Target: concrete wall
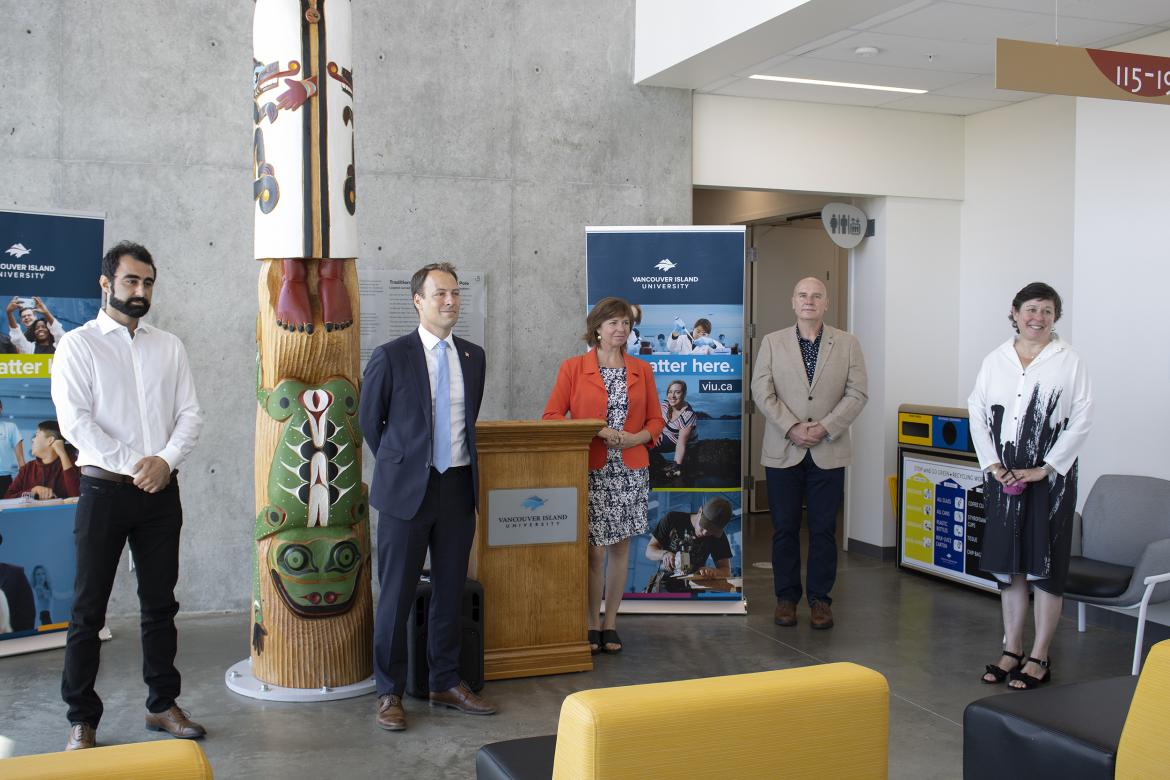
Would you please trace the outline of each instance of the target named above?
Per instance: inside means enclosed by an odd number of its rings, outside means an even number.
[[[359,217],[364,265],[408,269],[441,258],[487,273],[489,371],[485,418],[531,418],[540,412],[560,358],[576,351],[584,298],[584,226],[691,223],[691,97],[685,91],[632,87],[634,8],[632,0],[527,3],[505,0],[441,3],[356,1],[354,12]],[[180,334],[188,346],[207,419],[201,444],[181,473],[186,517],[179,598],[185,610],[243,609],[248,601],[253,508],[254,332],[257,265],[251,261],[252,226],[250,89],[252,4],[235,0],[179,4],[124,0],[100,3],[44,0],[36,3],[8,3],[0,37],[0,207],[106,213],[106,244],[129,237],[152,248],[160,269],[152,322]],[[136,611],[133,580],[122,571],[110,609],[113,614]]]

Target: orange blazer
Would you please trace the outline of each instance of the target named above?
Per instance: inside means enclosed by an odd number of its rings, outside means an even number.
[[[542,416],[545,420],[572,418],[606,420],[608,396],[601,375],[595,349],[590,349],[587,353],[566,359],[561,365],[552,391]],[[652,367],[647,362],[628,354],[625,359],[627,374],[628,409],[624,430],[635,434],[645,429],[651,434],[651,446],[659,439],[664,425]],[[648,445],[641,445],[622,450],[623,461],[628,468],[635,469],[649,467]],[[602,467],[606,461],[607,445],[600,437],[594,437],[590,445],[589,469],[594,470]]]

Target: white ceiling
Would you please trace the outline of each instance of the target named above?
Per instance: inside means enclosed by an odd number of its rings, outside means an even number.
[[[902,4],[871,1],[869,6],[876,14],[865,18],[866,4],[836,0],[812,0],[644,79],[641,84],[683,87],[710,94],[829,103],[959,115],[969,115],[1038,96],[1033,93],[998,90],[994,87],[995,39],[1004,38],[1053,43],[1058,35],[1060,44],[1094,48],[1112,47],[1170,29],[1170,2],[1163,0],[917,0]],[[754,80],[747,78],[755,74],[872,84],[929,90],[921,95]],[[880,53],[865,59],[853,52],[864,45],[878,48]],[[845,20],[834,26],[834,18]]]

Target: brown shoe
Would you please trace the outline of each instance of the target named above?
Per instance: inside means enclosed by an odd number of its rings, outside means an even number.
[[[485,699],[472,692],[466,683],[462,681],[457,686],[443,692],[430,692],[429,697],[431,706],[444,706],[456,709],[463,713],[477,715],[491,715],[497,713],[497,708]]]
[[[387,731],[400,731],[405,730],[407,726],[405,713],[400,696],[390,694],[379,696],[377,705],[376,724]]]
[[[86,749],[95,747],[96,741],[96,729],[88,724],[82,723],[73,723],[71,726],[68,740],[65,749],[67,751]]]
[[[813,629],[828,629],[833,627],[834,623],[832,611],[829,604],[821,601],[815,601],[811,603],[811,617],[810,622]]]
[[[184,739],[198,739],[206,736],[206,729],[201,725],[189,719],[189,714],[173,704],[169,709],[159,713],[147,712],[145,721],[146,729],[152,731],[164,731],[177,738]]]
[[[791,601],[778,600],[774,613],[774,623],[779,626],[791,627],[797,625],[796,608],[796,603]]]

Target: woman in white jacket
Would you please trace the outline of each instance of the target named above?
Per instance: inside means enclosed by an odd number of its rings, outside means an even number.
[[[1010,688],[1029,689],[1051,680],[1049,647],[1060,616],[1070,555],[1072,521],[1076,503],[1077,459],[1090,430],[1092,405],[1089,379],[1079,355],[1052,330],[1062,311],[1061,297],[1047,284],[1037,282],[1025,286],[1013,299],[1010,319],[1018,334],[995,349],[985,358],[968,401],[972,439],[984,476],[986,519],[981,566],[1000,582],[1005,638],[1000,660],[987,666],[982,682],[993,684],[1010,677]],[[1029,656],[1023,656],[1023,634],[1030,588],[1035,591],[1035,636]]]

